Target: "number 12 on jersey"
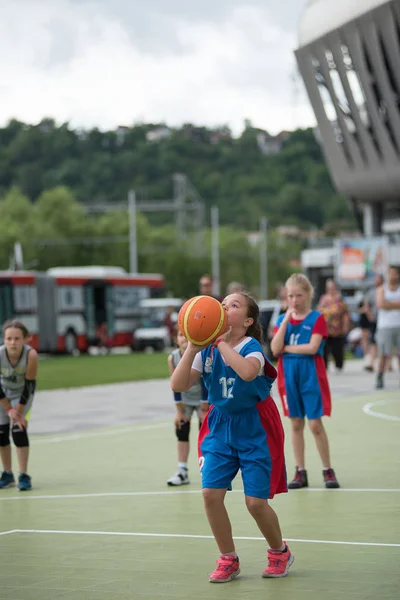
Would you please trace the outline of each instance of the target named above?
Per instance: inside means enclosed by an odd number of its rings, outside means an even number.
[[[223,398],[233,398],[232,390],[235,379],[236,378],[230,378],[222,377],[218,380],[222,387],[222,391],[221,393]]]

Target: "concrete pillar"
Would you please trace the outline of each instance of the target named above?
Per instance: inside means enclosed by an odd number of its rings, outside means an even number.
[[[370,204],[364,204],[363,207],[363,230],[364,236],[369,237],[373,236],[373,214],[372,205]]]
[[[363,217],[363,232],[365,237],[370,237],[376,235],[380,235],[382,232],[382,207],[380,203],[366,203],[362,205]]]

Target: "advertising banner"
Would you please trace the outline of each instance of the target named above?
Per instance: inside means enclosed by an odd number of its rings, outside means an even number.
[[[337,240],[337,255],[335,279],[340,286],[347,287],[364,287],[373,285],[375,274],[385,275],[388,265],[388,246],[386,238],[382,236],[381,237],[359,238],[345,238]]]

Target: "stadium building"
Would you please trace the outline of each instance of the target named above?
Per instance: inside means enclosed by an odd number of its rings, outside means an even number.
[[[295,53],[301,74],[318,123],[318,133],[333,181],[338,191],[348,198],[365,239],[385,235],[389,262],[400,266],[400,0],[309,0],[302,16],[299,28],[299,46]],[[325,247],[312,247],[304,252],[302,262],[318,288],[321,281],[333,275],[336,258],[334,240],[321,240]]]

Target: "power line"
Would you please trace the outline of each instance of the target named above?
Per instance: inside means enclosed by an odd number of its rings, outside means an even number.
[[[95,244],[99,245],[105,243],[120,243],[129,241],[129,236],[97,236],[99,237],[83,238],[50,238],[32,239],[28,242],[38,246],[57,246],[68,245]]]
[[[186,239],[188,231],[193,230],[197,232],[201,235],[205,225],[205,203],[196,189],[185,174],[175,173],[172,178],[173,180],[173,198],[160,200],[136,200],[136,210],[143,212],[174,212],[178,239]],[[82,204],[87,213],[98,214],[110,212],[118,212],[127,211],[128,207],[128,202],[115,202],[111,203],[99,202],[91,202]],[[203,247],[203,240],[201,238],[199,246]]]

